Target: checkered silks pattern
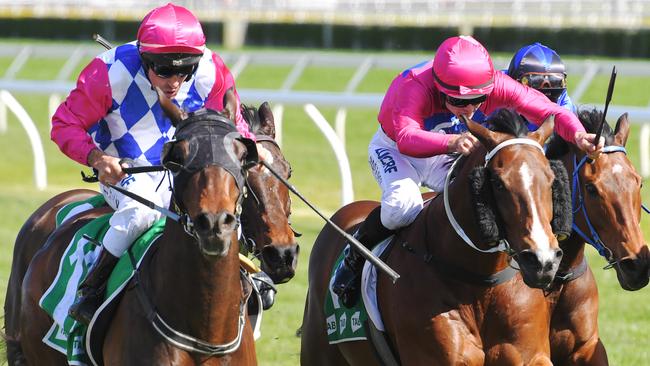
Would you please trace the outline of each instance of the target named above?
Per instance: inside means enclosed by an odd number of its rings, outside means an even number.
[[[108,51],[99,56],[107,65],[112,98],[112,106],[107,115],[89,130],[89,134],[100,149],[113,156],[146,161],[153,165],[160,164],[160,156],[164,143],[170,140],[174,133],[174,129],[169,119],[165,117],[158,101],[158,97],[147,78],[141,62],[135,42],[131,42]],[[206,50],[195,75],[189,82],[184,82],[173,102],[188,112],[193,112],[203,107],[215,80],[215,66],[211,57],[211,51]]]

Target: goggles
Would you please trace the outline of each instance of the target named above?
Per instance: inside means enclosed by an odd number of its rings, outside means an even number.
[[[187,77],[192,74],[195,70],[195,65],[190,65],[177,67],[161,65],[150,63],[149,67],[153,71],[155,75],[161,78],[166,79],[176,76],[183,78]]]
[[[446,102],[455,107],[461,107],[459,108],[465,107],[469,105],[477,105],[482,103],[486,100],[487,96],[488,95],[482,95],[476,98],[468,99],[457,98],[447,95],[445,95]]]
[[[519,80],[523,85],[526,85],[535,89],[566,89],[566,76],[562,73],[536,73],[532,72],[530,73],[523,74]]]

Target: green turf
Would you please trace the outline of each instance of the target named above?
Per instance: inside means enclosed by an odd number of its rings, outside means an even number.
[[[0,135],[0,208],[0,300],[4,299],[15,236],[22,223],[36,207],[54,194],[75,187],[96,187],[80,182],[79,175],[81,166],[64,157],[49,139],[47,97],[34,95],[16,95],[37,125],[44,144],[48,170],[48,189],[42,193],[34,189],[33,176],[33,158],[25,133],[15,119],[10,115],[8,132]],[[294,334],[301,324],[307,283],[307,266],[311,245],[322,226],[322,221],[297,198],[293,197],[292,220],[296,229],[305,234],[300,240],[301,250],[297,276],[290,282],[280,286],[276,304],[270,311],[265,313],[262,331],[263,337],[257,344],[258,356],[261,365],[282,366],[298,365],[299,356],[299,339]],[[647,288],[637,292],[626,292],[619,287],[613,271],[599,269],[605,264],[589,250],[590,261],[600,287],[600,331],[610,358],[610,364],[628,366],[650,364],[650,335],[650,290]],[[318,207],[330,215],[340,206],[340,174],[330,146],[301,107],[287,107],[284,112],[283,137],[283,151],[293,167],[292,183]],[[368,109],[354,109],[347,112],[346,146],[353,173],[355,199],[378,199],[379,191],[366,162],[367,143],[377,128],[376,111]],[[342,91],[354,70],[318,67],[308,67],[295,87],[301,90],[319,90]],[[244,70],[238,81],[238,88],[279,88],[292,68],[251,65]],[[621,78],[617,83],[614,100],[617,104],[646,105],[648,79]],[[372,70],[359,86],[359,92],[383,93],[399,70]],[[20,72],[21,77],[36,79],[54,78],[63,62],[43,62],[36,60],[28,62],[29,68]],[[583,99],[601,106],[607,79],[598,77]],[[628,153],[638,168],[639,158],[639,127],[635,125],[628,141]],[[335,119],[336,108],[323,108],[322,113],[331,122]],[[642,224],[646,238],[650,233],[650,216],[644,214]],[[0,59],[0,70],[9,65],[12,60]],[[650,194],[646,187],[643,193],[645,203],[650,201]],[[619,116],[609,116],[611,122]]]

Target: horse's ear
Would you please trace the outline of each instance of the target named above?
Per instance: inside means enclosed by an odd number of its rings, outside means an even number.
[[[460,118],[465,124],[470,132],[484,145],[486,149],[490,150],[499,144],[503,139],[496,133],[492,131],[478,123],[475,122],[463,115],[461,115]]]
[[[628,113],[624,113],[624,114],[620,116],[617,122],[615,129],[615,143],[621,146],[625,146],[627,139],[629,135],[630,128],[628,118]]]
[[[258,110],[259,119],[261,124],[261,128],[260,129],[263,134],[271,137],[275,140],[275,130],[274,119],[272,111],[270,106],[268,102],[263,102],[260,106]]]
[[[529,137],[537,141],[541,145],[543,146],[548,138],[552,135],[554,128],[554,115],[550,115],[539,127],[537,130],[528,134]]]
[[[181,121],[187,118],[187,113],[182,109],[176,106],[163,92],[159,87],[155,87],[158,97],[159,102],[163,111],[167,117],[171,120],[172,124],[176,127]]]
[[[227,118],[235,122],[236,118],[237,104],[237,97],[234,91],[234,87],[230,87],[225,93],[223,99],[223,104],[224,108],[223,112]]]

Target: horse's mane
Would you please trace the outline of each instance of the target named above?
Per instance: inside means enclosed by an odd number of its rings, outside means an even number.
[[[527,135],[528,131],[524,119],[517,113],[513,110],[504,108],[498,110],[490,116],[486,122],[491,125],[493,131],[511,134],[517,137],[523,137]]]
[[[602,111],[596,109],[580,108],[578,112],[578,118],[588,133],[597,133],[597,129],[599,128],[603,115]],[[556,159],[560,158],[569,152],[569,143],[556,134],[554,134],[547,145],[547,151],[546,156],[550,159]],[[605,140],[605,146],[612,145],[614,138],[614,132],[606,121],[602,133]]]

